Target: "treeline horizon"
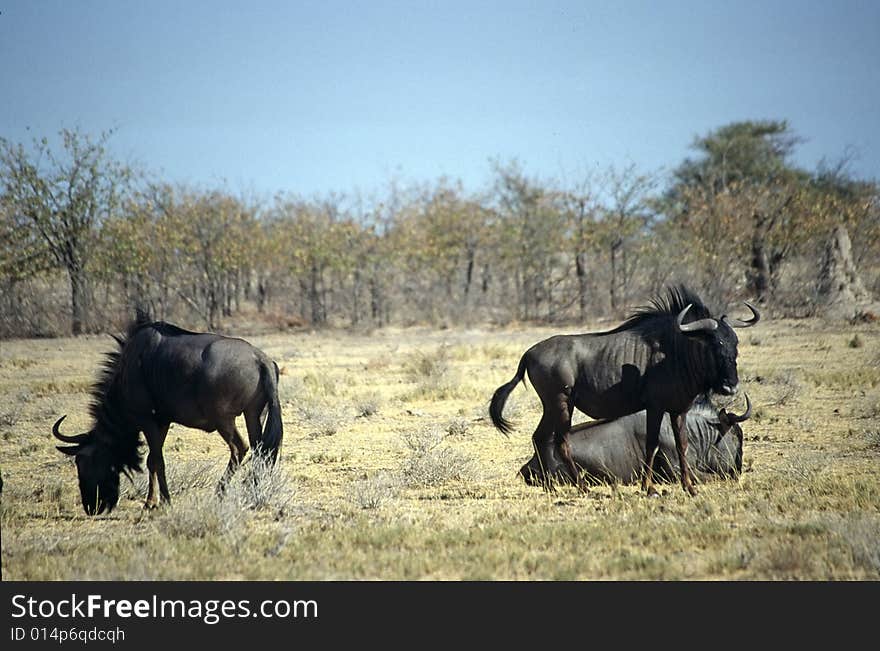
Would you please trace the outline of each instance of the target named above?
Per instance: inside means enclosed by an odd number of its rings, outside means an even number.
[[[822,259],[834,229],[845,226],[852,242],[852,259],[868,290],[880,295],[880,184],[852,176],[845,159],[807,171],[790,162],[801,139],[785,121],[746,121],[727,124],[694,139],[691,156],[663,176],[629,165],[596,170],[568,183],[530,176],[518,161],[491,161],[492,181],[480,191],[465,191],[460,181],[445,178],[404,185],[392,182],[380,198],[368,204],[356,196],[333,194],[308,199],[281,192],[268,202],[249,199],[220,188],[196,188],[140,174],[112,158],[105,147],[113,132],[93,136],[74,130],[61,130],[61,146],[53,148],[45,137],[27,146],[0,138],[0,339],[118,331],[139,306],[159,318],[192,328],[217,330],[245,315],[272,327],[297,325],[365,328],[420,324],[439,326],[508,322],[571,323],[621,316],[673,283],[686,283],[719,310],[744,299],[756,302],[772,315],[806,316],[821,313]]]

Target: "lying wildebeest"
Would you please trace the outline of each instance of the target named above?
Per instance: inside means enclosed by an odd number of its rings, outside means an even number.
[[[610,421],[590,421],[572,427],[568,438],[572,456],[581,476],[592,482],[635,483],[642,474],[647,433],[647,419],[645,410]],[[717,409],[704,396],[700,396],[686,415],[686,427],[688,439],[687,457],[689,466],[698,474],[738,477],[742,469],[743,432],[739,424],[751,416],[751,404],[746,393],[746,411],[741,415]],[[665,414],[661,424],[658,454],[655,458],[655,473],[664,480],[671,481],[680,476],[680,467],[674,458],[675,442],[669,418]],[[521,469],[520,473],[529,485],[546,485],[549,477],[565,477],[564,468],[559,472],[563,462],[554,456],[544,461],[549,465],[543,466],[536,453]]]
[[[137,317],[129,326],[125,338],[115,337],[120,349],[107,354],[100,376],[93,388],[90,411],[95,423],[87,433],[71,436],[60,434],[59,426],[66,416],[62,416],[53,426],[53,435],[70,446],[57,446],[64,454],[75,455],[82,503],[88,515],[112,510],[119,499],[119,474],[141,469],[140,431],[144,432],[148,447],[149,488],[145,509],[158,505],[157,484],[163,500],[170,501],[162,449],[171,422],[210,432],[217,429],[230,448],[231,458],[221,481],[221,488],[239,465],[248,449],[235,424],[236,416],[244,414],[251,447],[275,461],[280,448],[283,432],[278,391],[279,370],[276,364],[261,351],[243,340],[209,333],[194,333],[164,322],[153,322],[146,313],[138,310]],[[268,406],[265,428],[261,432],[261,415]]]
[[[680,466],[682,487],[692,495],[696,495],[686,458],[687,442],[685,415],[698,395],[712,391],[725,395],[734,395],[739,387],[736,362],[738,340],[732,328],[752,326],[760,320],[759,312],[747,302],[753,318],[745,322],[723,316],[715,320],[698,296],[683,286],[668,288],[666,295],[652,299],[652,305],[638,310],[620,326],[608,332],[573,335],[558,335],[535,344],[522,357],[514,378],[497,389],[492,397],[489,410],[494,425],[506,434],[513,426],[502,415],[504,404],[514,387],[528,375],[543,404],[543,415],[533,435],[534,450],[541,460],[552,460],[555,453],[562,460],[571,479],[578,475],[567,438],[571,427],[572,411],[575,407],[595,419],[614,419],[646,409],[647,429],[643,486],[649,495],[657,494],[653,484],[653,460],[658,448],[662,415],[669,412]]]

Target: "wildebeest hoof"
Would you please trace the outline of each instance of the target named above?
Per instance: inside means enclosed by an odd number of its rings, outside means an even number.
[[[159,505],[158,502],[147,502],[143,505],[144,510],[153,510],[157,509]]]
[[[660,494],[657,490],[657,489],[652,486],[648,489],[647,493],[647,497],[650,498],[654,498],[658,499],[660,498]]]

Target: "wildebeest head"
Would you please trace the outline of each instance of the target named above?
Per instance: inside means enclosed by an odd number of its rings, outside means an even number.
[[[737,356],[738,339],[733,328],[754,326],[760,320],[760,312],[751,304],[745,303],[752,313],[752,318],[746,322],[731,318],[725,315],[718,320],[707,315],[685,324],[684,320],[693,305],[689,304],[680,311],[675,320],[676,330],[700,345],[704,350],[704,359],[714,368],[709,368],[711,389],[717,393],[728,396],[734,395],[738,391]]]
[[[118,501],[121,468],[116,467],[110,449],[99,444],[94,429],[82,434],[71,436],[60,434],[59,427],[66,416],[62,416],[53,426],[53,434],[56,438],[69,445],[56,447],[61,452],[75,457],[82,505],[87,515],[94,515],[112,511]]]
[[[740,424],[750,418],[752,411],[751,403],[747,394],[745,394],[746,408],[745,413],[738,415],[721,408],[718,412],[718,433],[708,452],[706,462],[710,471],[718,474],[737,477],[742,471],[743,447],[743,431]]]

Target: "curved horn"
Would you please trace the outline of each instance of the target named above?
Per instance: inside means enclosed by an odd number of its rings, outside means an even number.
[[[56,446],[56,449],[63,453],[67,455],[76,455],[80,450],[80,446]]]
[[[60,423],[67,417],[64,415],[53,425],[52,432],[56,438],[66,443],[75,444],[81,444],[85,442],[88,437],[87,433],[71,436],[61,434],[59,430]]]
[[[732,422],[737,423],[743,422],[749,419],[751,415],[752,411],[752,406],[748,394],[744,394],[746,402],[746,411],[741,415],[737,415],[731,412],[728,412],[728,416]]]
[[[725,316],[721,318],[733,328],[739,328],[750,327],[758,323],[760,319],[760,312],[751,304],[745,301],[745,305],[752,311],[752,318],[747,321],[743,321]]]
[[[689,303],[678,315],[676,319],[676,329],[680,332],[684,334],[700,331],[715,331],[718,327],[718,323],[715,319],[707,318],[695,321],[684,325],[682,322],[687,312],[693,306]]]

